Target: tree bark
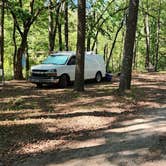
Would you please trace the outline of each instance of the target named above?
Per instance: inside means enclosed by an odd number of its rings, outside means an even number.
[[[65,37],[65,50],[68,51],[69,50],[68,45],[68,33],[69,35],[68,31],[69,33],[68,22],[68,0],[65,0],[65,25],[64,29],[65,33],[64,31]]]
[[[29,61],[29,55],[28,51],[29,47],[28,49],[28,44],[27,42],[26,51],[25,49],[26,59],[26,79],[28,79],[29,75],[30,64]]]
[[[87,49],[85,50],[90,51],[91,42],[91,38],[89,34],[87,37]]]
[[[52,15],[54,15],[52,7],[52,1],[50,0],[49,3],[48,9],[49,13],[48,17],[49,25],[49,52],[51,53],[54,49],[55,41],[54,26],[54,16]]]
[[[133,69],[136,69],[137,65],[136,61],[137,59],[137,51],[138,39],[135,38],[134,46],[133,57]]]
[[[130,89],[131,85],[131,79],[132,69],[133,51],[135,38],[137,22],[138,12],[139,0],[130,0],[129,7],[129,13],[127,19],[126,35],[125,39],[124,48],[124,54],[123,58],[121,74],[120,79],[119,89],[122,94],[125,90],[126,89]]]
[[[156,49],[155,64],[155,71],[159,70],[158,69],[158,66],[159,52],[160,36],[160,21],[161,7],[161,0],[159,0],[158,16],[157,21],[157,32],[156,36],[157,34],[156,45]]]
[[[77,45],[76,58],[76,62],[75,79],[75,90],[78,91],[84,91],[84,68],[85,52],[85,38],[86,22],[86,0],[78,0],[78,18],[77,41]]]
[[[58,22],[58,30],[59,44],[59,51],[62,51],[63,50],[62,37],[62,26],[60,20]]]
[[[148,68],[149,67],[150,59],[150,37],[149,22],[149,17],[147,13],[148,13],[149,6],[148,1],[149,0],[146,0],[146,10],[148,11],[143,11],[144,19],[143,17],[144,25],[145,38],[146,40],[145,39],[146,44],[145,42],[146,46],[146,53],[145,64],[145,68]]]
[[[4,7],[5,1],[3,0],[1,0],[0,5],[0,68],[2,72],[2,84],[4,80]]]
[[[119,71],[121,70],[122,62],[121,64],[122,60],[123,52],[124,48],[122,46],[119,54]],[[123,29],[122,33],[122,37],[121,41],[122,45],[124,44],[124,40],[125,32]]]
[[[19,80],[23,79],[22,66],[22,57],[24,53],[25,55],[27,45],[27,41],[28,31],[30,30],[26,31],[25,31],[22,37],[22,40],[20,46],[18,48],[16,56],[17,55],[16,67],[14,75],[14,78]]]
[[[48,43],[49,51],[50,53],[54,51],[55,43],[55,39],[57,30],[58,22],[59,12],[61,4],[59,3],[53,4],[52,0],[50,0],[50,3],[48,7],[49,15],[48,19],[49,21],[49,45]],[[55,4],[55,8],[54,6]]]
[[[104,61],[106,62],[107,61],[108,49],[108,44],[107,42],[104,46]]]
[[[16,58],[17,54],[16,56],[17,52],[17,48],[16,37],[16,25],[14,20],[13,23],[13,37],[12,35],[14,48],[13,59],[13,69],[14,73],[16,73],[15,69],[16,71],[16,60],[17,62]],[[14,78],[15,80],[15,76],[14,74]]]

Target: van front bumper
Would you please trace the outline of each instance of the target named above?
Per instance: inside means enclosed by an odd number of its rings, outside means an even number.
[[[44,83],[42,84],[46,83],[44,84],[54,83],[58,83],[59,82],[59,78],[57,77],[44,78],[34,77],[29,77],[29,79],[28,80],[32,83]]]

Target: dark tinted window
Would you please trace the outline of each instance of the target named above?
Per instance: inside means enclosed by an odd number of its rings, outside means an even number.
[[[76,63],[76,57],[74,56],[72,57],[71,57],[68,63],[68,65],[75,65]]]

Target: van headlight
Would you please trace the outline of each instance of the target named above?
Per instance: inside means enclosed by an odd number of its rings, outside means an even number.
[[[50,73],[56,73],[58,71],[55,69],[51,69],[47,71]]]
[[[55,69],[51,69],[49,70],[48,70],[47,74],[48,72],[48,76],[57,76],[57,70]]]

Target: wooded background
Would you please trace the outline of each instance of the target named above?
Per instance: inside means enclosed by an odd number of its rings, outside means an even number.
[[[51,52],[55,51],[72,50],[76,51],[77,33],[77,2],[70,0],[49,0],[45,1],[39,0],[2,0],[1,3],[6,2],[0,7],[5,10],[4,19],[4,55],[3,60],[5,76],[6,80],[15,78],[16,79],[22,78],[28,76],[30,66],[39,63]],[[86,5],[86,42],[85,46],[87,51],[94,51],[104,56],[107,66],[107,71],[115,72],[119,72],[121,69],[126,28],[126,19],[128,12],[129,0],[87,0]],[[166,50],[165,46],[166,42],[166,24],[165,20],[166,2],[165,0],[141,0],[139,6],[139,10],[137,28],[134,51],[133,66],[133,70],[144,71],[149,68],[156,71],[157,71],[166,69]],[[26,60],[26,65],[22,63],[22,59]]]

